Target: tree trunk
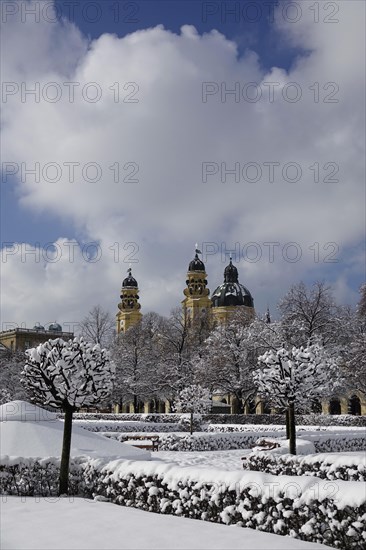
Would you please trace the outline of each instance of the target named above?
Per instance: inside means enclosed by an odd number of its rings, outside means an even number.
[[[290,439],[290,426],[289,413],[289,409],[287,408],[285,412],[286,418],[286,439]]]
[[[70,457],[71,440],[72,432],[72,427],[73,407],[68,406],[64,409],[65,415],[64,421],[63,442],[62,449],[60,470],[59,487],[59,496],[64,494],[68,494],[69,461]]]
[[[138,405],[138,399],[137,395],[134,395],[133,401],[134,407],[134,413],[138,413],[139,412],[138,409],[139,408]]]
[[[295,415],[295,409],[293,401],[291,404],[290,402],[288,407],[289,425],[289,450],[290,454],[296,455],[296,436]]]
[[[193,432],[193,412],[191,412],[190,415],[190,433],[192,436]]]

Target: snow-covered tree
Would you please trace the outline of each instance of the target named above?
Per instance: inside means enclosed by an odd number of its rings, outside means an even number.
[[[2,403],[15,400],[27,400],[28,398],[27,392],[21,381],[22,376],[21,374],[24,367],[25,359],[25,354],[21,351],[14,351],[4,348],[0,350],[0,389],[2,397],[0,396]]]
[[[260,367],[254,373],[254,377],[259,393],[275,406],[288,411],[290,444],[290,452],[296,455],[295,411],[300,408],[302,410],[312,402],[330,393],[336,385],[338,380],[338,366],[334,358],[328,355],[323,347],[318,344],[313,344],[306,347],[287,349],[282,347],[275,351],[271,350],[266,352],[258,359]]]
[[[195,374],[193,360],[197,352],[199,345],[199,339],[202,335],[204,330],[202,326],[199,328],[198,333],[195,333],[195,326],[192,325],[188,316],[184,310],[178,308],[173,310],[169,318],[163,320],[160,326],[156,341],[158,352],[158,360],[156,366],[156,380],[159,381],[161,390],[166,398],[173,404],[174,399],[183,388],[193,383]]]
[[[104,346],[109,346],[113,338],[115,331],[115,321],[110,313],[104,310],[100,305],[97,305],[92,308],[84,319],[80,322],[80,333],[85,339],[87,341]]]
[[[358,303],[357,310],[359,317],[366,321],[366,283],[363,283],[360,288],[360,299]]]
[[[87,343],[81,338],[76,338],[72,341],[66,342],[61,339],[49,340],[33,348],[26,350],[26,362],[23,372],[25,384],[32,394],[34,401],[40,404],[60,409],[65,413],[63,441],[61,460],[59,493],[64,494],[68,492],[68,477],[73,413],[82,407],[97,405],[104,401],[109,395],[112,389],[114,374],[114,364],[110,361],[109,353],[98,344]]]
[[[209,388],[212,392],[217,391],[223,394],[230,394],[236,397],[238,408],[238,412],[242,413],[244,409],[244,401],[253,394],[255,387],[252,375],[253,370],[256,366],[254,355],[255,351],[249,337],[248,326],[242,323],[241,319],[233,318],[230,322],[217,326],[206,340],[203,354],[201,359],[197,365],[196,380]]]
[[[193,434],[193,417],[194,413],[201,414],[207,413],[211,409],[212,403],[209,390],[197,384],[193,384],[181,390],[177,398],[174,403],[174,409],[179,412],[190,413],[190,433]]]
[[[344,372],[349,388],[361,392],[366,395],[366,283],[360,287],[360,300],[357,306],[356,312],[350,315],[349,323],[344,323],[344,332],[347,338],[344,347],[343,345]]]
[[[330,287],[326,286],[324,282],[315,282],[309,289],[302,281],[299,284],[293,285],[284,297],[279,304],[283,326],[286,332],[286,338],[291,344],[296,346],[305,345],[309,342],[321,339],[322,345],[326,345],[330,342],[334,342],[337,333],[342,327],[339,317],[339,311],[336,304]]]
[[[112,348],[112,357],[116,365],[116,378],[113,396],[117,403],[132,402],[134,406],[134,411],[137,413],[141,405],[145,400],[151,399],[157,395],[159,388],[159,378],[157,374],[158,352],[156,341],[157,326],[160,322],[158,314],[147,314],[142,318],[140,322],[130,328],[124,333],[119,334]]]

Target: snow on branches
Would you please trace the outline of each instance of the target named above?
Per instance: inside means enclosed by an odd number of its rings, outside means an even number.
[[[287,407],[290,403],[294,403],[296,407],[304,409],[317,399],[325,395],[332,390],[337,380],[337,365],[334,359],[326,354],[325,349],[316,343],[307,347],[294,347],[290,350],[283,348],[268,351],[258,358],[260,366],[254,373],[254,378],[258,386],[258,392],[265,397],[274,405],[280,407]]]
[[[26,362],[23,372],[25,385],[32,393],[36,401],[49,406],[63,409],[70,407],[75,410],[85,406],[91,406],[101,402],[107,398],[111,391],[114,378],[114,364],[110,361],[109,353],[98,344],[87,343],[82,338],[67,342],[61,339],[50,340],[26,351]]]
[[[202,414],[207,413],[211,409],[212,403],[210,399],[210,394],[209,390],[199,385],[192,385],[186,387],[180,392],[178,397],[174,403],[176,410],[181,412],[198,413]]]

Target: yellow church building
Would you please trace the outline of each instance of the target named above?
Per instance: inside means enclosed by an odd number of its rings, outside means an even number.
[[[249,290],[239,282],[238,270],[232,262],[232,257],[224,271],[224,280],[213,292],[210,296],[205,265],[199,257],[200,252],[196,244],[195,256],[189,264],[186,279],[186,286],[183,291],[185,297],[182,301],[182,314],[193,323],[200,318],[202,314],[209,313],[214,324],[227,322],[238,307],[245,312],[249,322],[255,317],[254,300]],[[116,316],[116,324],[117,334],[124,332],[139,322],[142,318],[138,284],[129,268],[127,277],[123,280],[120,297],[121,301],[118,305],[119,310]],[[347,395],[331,396],[329,401],[324,401],[321,405],[323,414],[366,414],[366,400],[356,392],[351,392]],[[218,395],[214,397],[213,407],[216,411],[229,412],[233,413],[237,412],[237,405],[230,395]],[[271,412],[255,399],[245,406],[245,413],[259,413]],[[169,402],[159,403],[158,412],[169,412]],[[152,412],[153,407],[151,403],[144,403],[143,412]],[[123,412],[133,412],[133,406],[130,404],[123,407]]]

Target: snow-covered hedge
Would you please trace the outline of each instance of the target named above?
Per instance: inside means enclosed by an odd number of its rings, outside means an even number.
[[[258,438],[258,434],[250,433],[240,434],[227,433],[229,434],[221,433],[210,434],[204,433],[195,433],[191,435],[184,433],[158,433],[159,437],[159,451],[206,451],[236,449],[245,449],[252,446]],[[123,442],[127,440],[129,436],[126,434],[115,432],[102,432],[101,435]],[[139,435],[138,433],[128,435]]]
[[[116,421],[129,421],[140,422],[163,423],[179,423],[182,414],[172,413],[167,414],[163,413],[100,413],[96,412],[94,413],[74,413],[73,418],[77,420],[93,420]],[[61,418],[64,416],[61,412],[60,416]]]
[[[159,450],[164,451],[208,451],[238,449],[244,449],[253,447],[261,434],[261,430],[257,432],[239,432],[209,433],[199,432],[192,435],[184,433],[166,433],[156,432],[159,436]],[[366,435],[363,431],[359,433],[351,432],[350,434],[344,433],[325,433],[319,432],[315,433],[307,432],[303,432],[302,436],[313,443],[316,451],[320,453],[325,452],[358,451],[366,450]],[[128,439],[128,435],[117,432],[102,432],[102,435],[122,442]],[[265,436],[272,437],[279,437],[280,433],[267,431]],[[132,435],[139,435],[137,432]]]
[[[29,496],[53,496],[57,495],[58,491],[60,467],[60,458],[51,457],[45,458],[36,458],[10,457],[6,456],[1,456],[0,465],[0,494],[6,495]],[[70,494],[79,494],[83,483],[82,474],[82,465],[89,459],[86,457],[75,457],[70,460],[69,477]]]
[[[182,415],[178,413],[121,413],[117,414],[111,413],[75,413],[73,418],[81,420],[88,420],[123,421],[123,420],[159,423],[178,423]],[[248,415],[240,414],[207,414],[202,415],[203,423],[226,424],[272,424],[285,425],[285,416],[280,414],[254,414]],[[296,415],[296,421],[298,425],[339,426],[366,426],[366,416],[313,414],[306,415]]]
[[[207,432],[221,432],[225,433],[236,432],[273,432],[285,433],[286,429],[284,425],[256,424],[209,424],[207,427]],[[352,427],[352,428],[344,426],[329,426],[307,425],[296,425],[297,433],[306,432],[341,433],[346,434],[355,433],[360,435],[365,433],[365,429],[362,427]]]
[[[305,437],[314,444],[317,453],[336,452],[359,451],[366,450],[366,434],[363,430],[361,433],[350,432],[349,434],[345,433],[326,433],[328,434],[320,433],[311,433],[307,432]]]
[[[254,414],[250,415],[228,414],[209,414],[204,416],[204,421],[209,423],[226,424],[276,424],[284,426],[285,424],[285,415],[275,414]],[[310,414],[296,414],[296,423],[299,425],[337,426],[366,426],[366,415],[362,416],[346,415],[311,414]]]
[[[183,432],[187,431],[186,426],[181,423],[155,423],[149,422],[127,421],[115,421],[93,420],[75,420],[74,424],[93,432],[116,432],[121,433],[140,432],[144,433],[149,432]]]
[[[135,507],[143,510],[176,515],[230,525],[246,527],[330,545],[343,550],[366,549],[366,488],[364,483],[340,481],[332,482],[306,477],[275,476],[256,472],[228,472],[210,469],[184,468],[154,461],[138,462],[119,460],[109,462],[104,459],[89,459],[78,457],[73,459],[71,466],[72,491],[82,497],[105,499],[117,504]],[[1,493],[6,495],[57,496],[59,459],[32,459],[1,457],[0,468]]]
[[[364,453],[351,455],[338,455],[319,454],[303,456],[295,456],[287,454],[283,455],[265,452],[253,452],[243,458],[243,468],[248,470],[265,472],[276,475],[283,475],[298,476],[309,475],[331,480],[360,481],[366,482],[366,458]]]
[[[333,482],[310,479],[306,477],[296,479],[284,476],[275,476],[254,472],[237,473],[178,467],[147,462],[138,464],[115,461],[107,464],[94,460],[88,463],[85,472],[85,483],[94,496],[108,499],[114,503],[159,513],[171,514],[214,522],[251,528],[329,545],[345,550],[366,548],[366,496],[365,485],[358,482]]]

